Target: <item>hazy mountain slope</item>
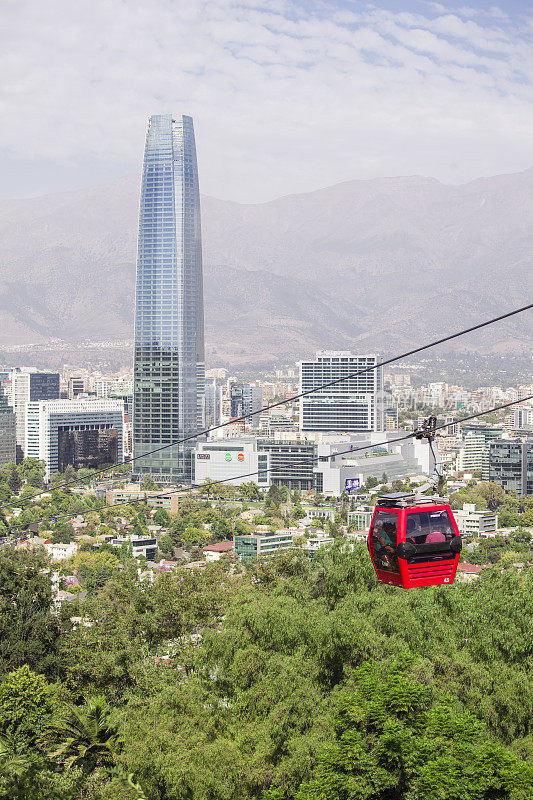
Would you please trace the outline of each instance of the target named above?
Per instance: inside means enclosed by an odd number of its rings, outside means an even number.
[[[204,197],[202,201],[205,276],[207,352],[210,361],[248,362],[301,357],[319,347],[397,350],[467,325],[526,302],[530,292],[533,243],[533,169],[523,173],[478,180],[463,186],[446,186],[433,179],[414,177],[352,181],[306,194],[287,196],[265,204],[245,205]],[[132,338],[138,189],[137,178],[125,178],[100,187],[25,200],[0,202],[0,344],[43,342],[51,338],[72,341]],[[530,347],[531,314],[457,343],[459,348],[503,351]]]

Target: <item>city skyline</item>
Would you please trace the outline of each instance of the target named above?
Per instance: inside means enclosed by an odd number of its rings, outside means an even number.
[[[190,116],[175,117],[168,114],[150,116],[146,137],[140,200],[135,312],[133,443],[134,468],[137,474],[150,476],[162,483],[190,475],[189,446],[175,446],[138,460],[143,454],[190,435],[203,427],[205,379],[202,262],[199,184],[193,123]]]

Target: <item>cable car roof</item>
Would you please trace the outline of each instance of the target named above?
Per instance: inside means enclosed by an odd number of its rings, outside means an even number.
[[[417,495],[413,492],[409,493],[399,493],[379,495],[376,505],[382,507],[394,508],[392,507],[404,508],[413,506],[434,505],[443,505],[447,504],[446,499],[441,497],[433,497],[422,495]]]

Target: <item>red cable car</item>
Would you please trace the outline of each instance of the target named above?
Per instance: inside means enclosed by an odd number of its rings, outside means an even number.
[[[375,508],[369,532],[368,547],[375,571],[380,582],[407,588],[453,583],[462,547],[462,541],[450,506],[437,498],[398,493],[381,496]]]
[[[434,461],[434,475],[418,490],[418,494],[399,493],[380,496],[375,508],[369,532],[368,546],[373,565],[380,582],[409,588],[453,583],[462,547],[462,540],[450,506],[439,497],[426,497],[423,492],[439,484],[443,476],[441,462],[433,448],[437,419],[432,415],[426,419],[420,429],[412,433],[416,439],[427,439]]]

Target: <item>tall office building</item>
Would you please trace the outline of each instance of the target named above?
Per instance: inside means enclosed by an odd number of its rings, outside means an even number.
[[[0,389],[0,466],[10,462],[15,463],[16,459],[16,419],[15,414],[1,388]]]
[[[259,426],[259,416],[253,412],[259,412],[263,405],[263,396],[262,387],[249,383],[247,384],[232,384],[230,391],[230,416],[233,418],[239,418],[245,416],[247,425]]]
[[[205,385],[205,424],[206,428],[214,427],[220,424],[222,420],[222,387],[218,386],[215,378],[206,378]]]
[[[513,491],[520,495],[533,495],[533,437],[528,436],[521,440],[499,440],[490,443],[489,462],[489,480],[497,483],[502,486],[505,491]]]
[[[121,462],[123,458],[123,440],[124,408],[121,400],[74,400],[62,399],[58,400],[28,402],[26,407],[25,446],[26,455],[45,461],[47,478],[59,471],[63,472],[69,464],[76,469],[84,468],[97,469]]]
[[[145,149],[140,202],[136,295],[134,375],[133,448],[134,472],[141,477],[150,474],[159,484],[190,480],[191,473],[191,450],[196,443],[173,446],[143,458],[144,453],[164,447],[204,428],[204,389],[205,379],[202,262],[199,188],[193,122],[189,116],[156,115],[149,118]]]
[[[312,393],[300,399],[300,431],[341,432],[361,432],[382,431],[385,427],[384,411],[387,406],[386,395],[383,391],[383,377],[382,368],[376,355],[358,356],[346,351],[319,351],[314,361],[305,361],[300,363],[300,392],[306,392],[327,383],[339,380],[336,384]],[[363,370],[369,370],[359,375],[353,374]]]
[[[45,373],[34,370],[30,371],[23,368],[14,368],[10,374],[10,383],[8,391],[8,400],[16,415],[16,433],[18,453],[17,461],[21,461],[24,454],[24,448],[26,404],[33,401],[58,399],[60,395],[60,380],[59,373]]]

